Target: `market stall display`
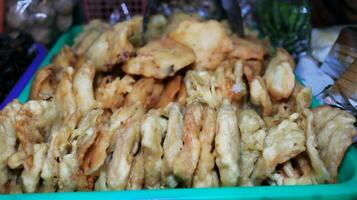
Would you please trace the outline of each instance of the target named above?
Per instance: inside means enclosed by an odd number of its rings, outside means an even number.
[[[3,154],[3,192],[27,192],[72,191],[198,187],[272,185],[290,185],[332,183],[337,182],[337,170],[356,130],[353,125],[355,118],[344,111],[327,106],[310,109],[311,91],[297,83],[293,74],[294,62],[285,50],[279,48],[276,54],[271,54],[265,43],[253,38],[239,38],[231,34],[226,25],[214,20],[204,21],[189,16],[173,23],[174,19],[168,19],[161,32],[148,38],[148,43],[141,47],[135,45],[135,35],[140,32],[141,18],[137,18],[111,26],[97,21],[90,23],[77,38],[72,48],[66,46],[53,58],[52,63],[38,72],[33,82],[29,101],[21,105],[15,100],[1,112],[3,132],[0,133],[9,141]],[[31,131],[34,135],[27,138],[26,131]],[[20,143],[19,147],[14,146],[14,141]],[[16,135],[11,135],[11,130],[15,130]]]

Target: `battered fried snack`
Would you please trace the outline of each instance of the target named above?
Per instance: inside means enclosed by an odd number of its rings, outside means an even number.
[[[92,20],[88,25],[84,26],[83,31],[79,36],[75,38],[73,48],[75,51],[77,55],[82,55],[86,53],[89,48],[94,42],[102,33],[110,28],[109,24],[103,22],[99,20]]]
[[[299,116],[297,113],[293,113],[288,119],[284,120],[279,124],[269,129],[266,137],[264,143],[264,147],[262,157],[258,159],[257,163],[252,175],[253,179],[256,183],[261,181],[265,178],[271,175],[275,169],[277,165],[285,162],[296,156],[302,152],[306,150],[305,143],[305,134],[301,127],[295,122]]]
[[[106,30],[93,42],[85,53],[87,59],[93,63],[95,69],[99,71],[108,71],[116,64],[122,63],[128,60],[135,50],[129,39],[139,28],[142,22],[142,17],[134,17],[133,19],[123,22],[118,23],[113,27],[111,27]]]
[[[7,163],[10,156],[15,153],[16,149],[16,142],[15,121],[15,117],[18,111],[20,110],[21,106],[18,102],[17,99],[9,104],[2,110],[0,112],[0,135],[1,139],[0,142],[0,187],[3,188],[6,183],[10,178],[10,176],[7,167]]]
[[[124,71],[129,74],[141,75],[147,77],[151,77],[159,79],[163,79],[174,75],[178,71],[194,62],[195,58],[194,52],[188,47],[172,39],[165,38],[154,41],[147,44],[136,52],[137,56],[129,60],[123,67]]]
[[[126,189],[131,190],[138,190],[143,188],[144,184],[145,176],[144,157],[142,152],[139,152],[135,157],[133,161],[132,167],[130,173],[128,183]]]
[[[223,25],[216,21],[212,20],[204,22],[199,21],[194,19],[190,19],[182,21],[178,24],[176,28],[169,33],[167,36],[191,48],[194,52],[196,56],[196,60],[194,65],[195,69],[213,69],[217,68],[222,61],[226,58],[231,46],[231,41]],[[206,33],[209,29],[209,34]]]
[[[58,55],[55,56],[52,61],[53,65],[61,67],[75,67],[76,59],[77,61],[76,55],[72,48],[68,47],[70,46],[65,45],[61,50]]]
[[[220,181],[222,186],[234,186],[238,185],[239,178],[240,174],[239,163],[240,155],[240,135],[237,122],[236,112],[234,108],[228,101],[224,101],[224,102],[218,111],[217,118],[217,131],[215,141],[215,150],[217,154],[216,161],[217,166],[219,170]]]
[[[178,105],[176,103],[172,103],[167,106],[168,112],[168,122],[167,133],[163,143],[163,153],[162,178],[162,185],[171,188],[175,188],[178,184],[178,182],[174,176],[173,172],[174,166],[174,161],[177,156],[183,148],[183,143],[184,127],[183,116]]]
[[[269,63],[264,75],[264,79],[266,83],[268,91],[273,100],[279,101],[279,100],[288,98],[293,91],[295,84],[295,77],[293,72],[294,68],[294,62],[291,56],[283,49],[277,49],[276,55],[272,59]]]
[[[96,89],[95,94],[95,99],[98,103],[101,108],[106,109],[115,109],[120,107],[124,102],[124,95],[132,91],[135,81],[131,76],[127,75],[122,78],[123,79],[117,78],[113,79],[115,80],[109,80],[112,78],[108,77],[104,78]]]
[[[162,85],[159,83],[155,84],[155,80],[151,78],[142,78],[135,83],[131,92],[127,95],[125,100],[124,105],[130,105],[139,102],[144,105],[145,105],[145,109],[146,108],[154,107],[157,103],[159,99],[160,94],[163,89],[162,87],[157,85]],[[159,94],[157,94],[157,93],[159,89]]]
[[[55,91],[56,86],[58,83],[58,79],[55,77],[57,69],[52,65],[47,66],[41,69],[37,72],[32,85],[31,88],[29,99],[36,100],[52,98]]]
[[[177,75],[173,77],[167,82],[165,87],[162,93],[159,101],[156,106],[158,108],[162,108],[167,106],[170,102],[174,102],[176,96],[179,92],[181,88],[182,76],[178,75]]]
[[[78,107],[78,111],[79,110],[83,113],[85,113],[98,105],[95,104],[97,104],[94,98],[93,83],[94,78],[95,74],[95,70],[91,62],[87,62],[81,66],[75,74],[73,80],[73,87],[76,103]]]
[[[234,36],[231,37],[232,42],[231,43],[233,47],[232,46],[232,50],[229,54],[229,57],[232,57],[244,60],[248,60],[252,59],[257,60],[263,60],[264,57],[267,53],[267,49],[265,45],[260,41],[256,39],[252,38],[247,38],[243,39],[238,37],[234,35]]]
[[[311,90],[296,83],[293,74],[294,63],[284,50],[278,49],[265,69],[269,47],[255,39],[235,37],[224,22],[206,21],[188,15],[176,16],[175,23],[166,23],[164,16],[158,16],[154,25],[159,28],[151,31],[146,45],[139,47],[138,41],[141,29],[141,18],[137,18],[111,26],[97,21],[86,26],[73,47],[64,47],[50,65],[40,70],[33,84],[30,101],[22,104],[15,100],[0,112],[0,193],[18,193],[107,190],[232,186],[279,185],[291,185],[333,183],[337,181],[337,169],[356,132],[354,125],[356,118],[340,109],[325,106],[310,110]]]
[[[264,80],[259,76],[255,76],[249,83],[250,91],[250,99],[253,104],[262,107],[262,110],[263,116],[268,116],[272,114],[272,103],[269,95],[266,88]]]
[[[187,106],[186,111],[184,117],[184,127],[183,144],[182,149],[177,155],[173,162],[173,173],[182,184],[187,187],[191,187],[193,175],[198,163],[200,152],[201,145],[199,139],[199,135],[201,128],[202,124],[201,119],[202,121],[203,108],[200,103],[195,102]]]
[[[139,105],[136,110],[134,115],[126,121],[124,125],[120,128],[116,139],[116,143],[112,158],[109,164],[107,174],[107,183],[109,189],[121,190],[126,188],[127,186],[133,159],[138,147],[138,143],[140,142],[140,122],[142,117],[144,113],[144,108]]]
[[[238,113],[238,124],[241,135],[241,151],[240,155],[241,157],[240,161],[241,179],[240,185],[253,185],[254,180],[252,180],[251,175],[255,167],[255,164],[257,160],[261,155],[264,147],[264,143],[266,135],[265,124],[259,115],[253,110],[249,109],[245,109]]]
[[[155,110],[150,110],[143,118],[141,125],[141,132],[142,136],[141,145],[143,151],[145,175],[144,176],[145,184],[145,188],[159,188],[161,183],[161,175],[162,161],[163,149],[161,146],[161,142],[163,133],[166,132],[167,127],[167,123],[165,119],[161,118],[159,111]]]
[[[193,179],[193,187],[219,187],[219,180],[216,171],[214,170],[215,164],[214,157],[212,153],[212,147],[214,140],[216,130],[216,114],[215,110],[208,107],[205,107],[203,116],[202,129],[199,135],[200,142],[201,144],[201,148],[198,165]]]
[[[313,110],[314,116],[314,130],[317,136],[317,148],[319,151],[321,158],[329,172],[331,176],[331,179],[327,181],[332,182],[332,183],[337,181],[337,171],[340,164],[347,149],[352,143],[352,139],[357,133],[356,129],[353,124],[357,121],[352,115],[337,108],[333,108],[329,106],[323,106],[317,108]]]

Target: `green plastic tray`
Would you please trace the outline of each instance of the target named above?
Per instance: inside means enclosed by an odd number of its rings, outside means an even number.
[[[191,199],[195,200],[212,199],[289,199],[344,199],[357,199],[357,150],[352,145],[346,154],[344,159],[340,167],[338,176],[339,182],[335,184],[328,184],[297,186],[266,186],[244,187],[207,188],[201,189],[173,189],[151,190],[123,191],[93,192],[76,192],[56,193],[34,194],[22,194],[0,195],[0,200],[6,199],[21,200],[72,200],[85,200],[94,199],[98,200],[125,199]],[[49,64],[53,56],[59,52],[63,45],[71,45],[74,39],[81,31],[83,27],[79,26],[73,28],[68,32],[62,35],[48,54],[40,67],[43,67]],[[23,91],[19,97],[20,102],[26,102],[29,95],[31,80]],[[316,100],[312,104],[313,107],[319,104]]]

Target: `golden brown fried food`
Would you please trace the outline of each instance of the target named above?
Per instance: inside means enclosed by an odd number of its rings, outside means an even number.
[[[282,163],[297,155],[305,150],[305,139],[306,141],[305,135],[303,131],[295,121],[298,117],[297,113],[291,115],[289,119],[283,121],[277,126],[269,129],[268,134],[265,140],[263,155],[264,159],[268,161],[269,166],[275,167],[277,164]]]
[[[73,84],[74,69],[71,67],[64,67],[63,71],[62,72],[61,79],[59,82],[55,92],[54,95],[55,100],[57,108],[61,113],[61,117],[64,119],[69,117],[70,116],[76,111],[77,107],[76,101],[73,88]]]
[[[316,181],[319,183],[323,183],[331,179],[331,176],[321,158],[317,149],[317,139],[316,134],[313,128],[313,123],[314,117],[313,113],[309,110],[305,108],[306,109],[302,110],[304,116],[304,120],[302,123],[306,136],[306,151],[308,156],[311,163],[312,171],[314,172]]]
[[[83,31],[79,36],[75,38],[73,48],[75,51],[77,55],[82,55],[86,53],[86,52],[89,48],[94,42],[102,33],[110,28],[109,24],[103,22],[99,20],[92,20],[88,25],[84,26]]]
[[[101,167],[104,162],[107,155],[106,151],[108,146],[109,146],[110,135],[108,126],[109,125],[104,123],[100,124],[98,128],[98,133],[93,143],[88,149],[83,160],[81,167],[82,168],[85,175],[90,175],[94,173]]]
[[[83,113],[85,113],[97,106],[96,104],[97,104],[94,98],[93,83],[94,78],[95,74],[95,70],[93,66],[90,62],[86,62],[88,63],[83,64],[74,75],[73,82],[73,88],[76,102],[78,109],[79,110]]]
[[[183,146],[183,139],[184,131],[183,116],[177,103],[172,103],[167,106],[168,112],[168,124],[167,133],[163,143],[163,154],[162,179],[162,185],[170,188],[174,188],[179,184],[173,174],[174,165],[174,161],[177,156],[181,150]]]
[[[282,99],[285,99],[289,97],[293,91],[295,84],[295,77],[293,71],[295,66],[294,62],[292,58],[286,51],[282,49],[278,49],[276,54],[269,63],[264,75],[264,79],[266,83],[268,92],[273,99],[278,101]]]
[[[240,38],[236,36],[232,36],[231,38],[233,47],[232,46],[232,50],[229,54],[229,57],[238,58],[238,59],[247,60],[251,59],[258,60],[263,60],[264,57],[267,53],[267,49],[264,44],[260,41],[256,39],[252,38]]]
[[[53,65],[65,68],[66,67],[75,67],[75,63],[77,58],[74,52],[69,46],[65,45],[60,51],[59,54],[58,54],[54,57],[52,61]]]
[[[113,27],[106,30],[96,39],[94,41],[85,53],[88,60],[92,62],[94,68],[98,71],[108,71],[116,64],[122,63],[128,60],[130,56],[134,53],[134,48],[128,39],[140,28],[142,21],[142,17],[134,17],[133,19],[123,22],[118,23]]]
[[[167,106],[170,102],[174,102],[176,96],[179,92],[181,88],[182,80],[182,76],[178,75],[175,75],[175,76],[169,79],[160,97],[160,99],[156,106],[158,108],[163,108]]]
[[[250,177],[255,167],[255,163],[260,156],[263,150],[264,146],[264,141],[266,136],[265,125],[264,121],[261,118],[254,110],[246,109],[239,112],[238,117],[238,124],[241,135],[241,157],[240,161],[241,179],[240,185],[253,185],[253,181]]]
[[[41,190],[43,192],[52,192],[56,191],[56,188],[58,183],[58,179],[60,171],[60,164],[62,161],[63,156],[67,153],[66,151],[68,144],[68,140],[76,127],[78,122],[80,118],[80,112],[76,112],[64,119],[61,123],[62,123],[58,129],[51,129],[51,140],[49,143],[47,154],[42,167],[41,176],[43,183]]]
[[[302,152],[306,150],[305,144],[306,142],[305,134],[301,127],[295,122],[299,116],[296,112],[289,117],[290,118],[284,120],[279,124],[269,129],[266,137],[264,143],[264,148],[263,152],[262,157],[258,159],[256,166],[253,172],[252,177],[255,182],[256,183],[261,181],[272,173],[277,165],[285,162],[296,156]]]
[[[194,62],[195,60],[195,55],[193,51],[188,47],[172,39],[164,38],[147,44],[143,47],[137,50],[137,56],[129,60],[123,67],[124,71],[129,74],[141,75],[147,77],[151,77],[159,79],[163,79],[174,75],[178,71]]]
[[[69,137],[68,139],[70,147],[70,151],[63,153],[60,161],[58,186],[60,191],[70,191],[83,190],[92,188],[93,182],[84,175],[80,168],[82,164],[85,155],[87,151],[94,141],[98,133],[98,123],[100,123],[102,118],[103,111],[99,109],[93,109],[83,115],[83,116],[79,121],[76,128]]]
[[[223,25],[216,21],[210,20],[211,21],[202,22],[192,19],[181,21],[176,28],[168,34],[168,38],[169,37],[193,49],[196,56],[195,69],[213,69],[217,68],[222,61],[226,58],[231,46],[231,41]],[[209,31],[209,34],[206,32]]]
[[[125,99],[124,106],[128,106],[136,103],[140,103],[141,104],[147,109],[153,108],[158,102],[161,94],[163,90],[163,86],[161,82],[155,81],[154,79],[150,78],[142,78],[135,83],[131,92],[127,95]]]
[[[95,183],[94,190],[99,191],[105,191],[109,190],[107,184],[107,169],[110,158],[108,156],[105,160],[104,164],[101,167],[99,171],[99,176],[96,181]]]
[[[124,102],[124,95],[132,91],[133,85],[136,81],[129,75],[125,75],[122,79],[118,78],[112,80],[111,81],[109,77],[103,79],[95,91],[95,98],[101,108],[106,109],[112,109],[119,108]]]
[[[323,106],[317,108],[313,110],[314,116],[314,130],[317,136],[317,148],[319,151],[321,158],[329,172],[331,176],[330,182],[337,182],[337,171],[340,164],[347,149],[352,142],[352,138],[357,134],[357,132],[353,124],[357,121],[352,115],[337,108],[333,108],[329,106]]]
[[[201,119],[202,121],[203,108],[201,103],[195,102],[187,106],[186,111],[184,117],[184,126],[183,145],[182,150],[178,153],[176,158],[174,159],[173,166],[173,173],[185,186],[190,187],[192,183],[192,179],[196,168],[198,163],[201,145],[199,139],[199,133],[201,129],[202,124]]]
[[[32,100],[22,105],[15,118],[15,126],[16,136],[20,143],[21,147],[24,151],[26,155],[26,160],[25,165],[30,168],[33,164],[31,155],[33,155],[33,145],[36,143],[40,143],[44,142],[45,132],[49,130],[57,116],[57,112],[56,107],[54,101],[36,101]]]
[[[41,69],[37,72],[31,87],[30,95],[29,99],[35,100],[46,99],[53,97],[57,85],[59,80],[56,77],[57,72],[58,74],[58,69],[51,64],[50,65],[45,67]]]
[[[193,187],[219,187],[219,181],[217,173],[214,169],[215,165],[214,157],[212,153],[212,148],[214,141],[216,125],[216,114],[215,110],[208,107],[206,107],[203,116],[202,129],[199,137],[201,144],[201,150],[198,164],[193,180]]]
[[[243,71],[245,76],[249,83],[255,76],[260,76],[262,73],[263,69],[263,65],[261,61],[253,60],[248,60],[243,62]]]
[[[238,181],[240,174],[239,163],[240,155],[240,138],[238,126],[237,122],[237,118],[234,107],[226,100],[219,109],[217,116],[217,131],[215,141],[215,150],[217,154],[216,161],[219,171],[220,179],[222,186],[234,186],[238,185]]]
[[[211,74],[207,71],[187,71],[185,78],[184,76],[184,81],[187,93],[187,104],[189,104],[196,101],[202,102],[207,104],[211,107],[213,108],[217,107],[220,103],[220,99],[216,93],[216,92],[215,88],[216,84],[213,79],[213,75]]]
[[[128,181],[132,164],[133,158],[136,152],[138,147],[138,143],[140,142],[140,122],[142,117],[144,113],[144,107],[137,107],[134,115],[125,122],[124,126],[120,128],[117,136],[116,141],[115,149],[113,153],[112,159],[109,163],[107,174],[107,180],[108,188],[118,190],[126,188]]]
[[[44,159],[45,161],[47,146],[44,142],[40,144],[34,144],[33,149],[33,159],[32,164],[31,166],[25,165],[24,164],[24,169],[21,174],[21,178],[24,186],[24,191],[28,193],[32,193],[35,192],[38,186],[40,179],[40,174],[42,167]]]
[[[2,188],[10,178],[7,167],[7,163],[10,156],[15,153],[16,149],[16,142],[15,121],[15,117],[18,111],[20,110],[21,106],[16,99],[10,103],[2,110],[0,112],[0,168],[0,187]]]
[[[141,146],[143,150],[144,161],[145,175],[145,188],[151,189],[160,187],[160,182],[162,163],[163,147],[162,149],[161,142],[163,133],[166,132],[167,127],[167,123],[165,119],[161,118],[159,114],[160,114],[158,110],[150,110],[143,118],[141,125],[141,131],[142,137],[141,142]]]
[[[82,162],[86,153],[89,148],[93,143],[98,133],[99,126],[102,122],[102,118],[103,110],[99,109],[93,109],[84,115],[82,119],[79,121],[78,128],[74,130],[72,135],[70,139],[72,140],[76,140],[77,142],[77,155],[76,153],[77,159],[79,164],[82,164]]]
[[[131,190],[138,190],[143,188],[144,184],[145,176],[144,157],[142,152],[139,152],[135,157],[133,161],[132,168],[131,167],[128,183],[126,189]]]
[[[145,106],[148,110],[154,108],[158,103],[160,99],[160,97],[164,89],[164,86],[161,81],[156,81],[151,92],[147,98],[144,104]]]
[[[266,88],[264,80],[259,76],[255,76],[252,81],[249,82],[250,92],[250,99],[253,104],[262,107],[262,110],[263,116],[267,116],[271,115],[272,111],[272,103],[270,97]]]

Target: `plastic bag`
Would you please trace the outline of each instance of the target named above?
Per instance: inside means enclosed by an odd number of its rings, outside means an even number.
[[[67,30],[72,24],[72,13],[74,5],[77,0],[10,0],[6,2],[6,31],[11,34],[17,34],[21,31],[29,32],[36,41],[42,43],[48,46],[57,38],[58,34]]]

